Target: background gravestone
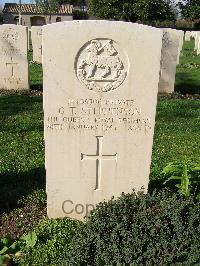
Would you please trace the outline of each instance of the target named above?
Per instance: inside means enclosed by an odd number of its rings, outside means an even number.
[[[190,31],[186,31],[185,34],[185,41],[190,41],[191,37],[192,37],[192,33]]]
[[[0,64],[0,89],[29,89],[28,78],[28,71],[27,48],[27,27],[14,25],[2,25],[0,28],[0,59],[1,57]]]
[[[48,206],[48,217],[55,217],[69,216],[81,220],[86,215],[88,206],[94,205],[101,201],[109,199],[113,196],[118,197],[123,192],[130,193],[134,187],[137,191],[143,187],[147,190],[149,177],[157,97],[162,39],[162,31],[151,27],[136,24],[121,22],[95,21],[73,21],[75,22],[60,23],[44,26],[43,31],[44,106],[45,126],[45,142]]]
[[[200,31],[197,35],[197,55],[200,55]]]
[[[198,40],[199,32],[196,31],[194,35],[195,40],[195,44],[194,51],[197,51],[198,47]]]
[[[184,31],[180,30],[177,30],[177,33],[179,37],[179,42],[178,53],[177,60],[177,64],[179,64],[181,53],[183,47],[184,37]]]
[[[42,63],[42,27],[38,26],[32,26],[31,29],[31,37],[32,43],[33,57],[33,61],[40,63]]]
[[[174,91],[175,77],[176,71],[177,59],[179,51],[179,46],[180,40],[179,35],[178,35],[176,30],[172,29],[163,29],[163,42],[162,46],[161,65],[160,75],[159,86],[159,93],[171,93]]]

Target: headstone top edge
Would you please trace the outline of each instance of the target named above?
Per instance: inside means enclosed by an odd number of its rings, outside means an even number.
[[[23,25],[9,24],[2,24],[0,27],[11,27],[15,28],[13,27],[20,28],[28,28],[28,27]]]
[[[132,27],[140,29],[146,29],[157,32],[162,32],[162,29],[142,24],[129,22],[119,21],[98,20],[97,20],[73,20],[75,21],[70,21],[58,22],[42,26],[42,28],[45,30],[49,30],[47,29],[55,27],[57,28],[63,26],[81,25],[89,25],[87,24],[93,25],[91,24],[102,25],[108,24],[113,25],[111,24],[120,25],[126,25],[130,27],[132,26]]]

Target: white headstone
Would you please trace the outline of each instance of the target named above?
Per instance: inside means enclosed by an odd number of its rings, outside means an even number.
[[[190,40],[192,36],[191,32],[190,31],[186,31],[185,34],[185,41],[190,41]]]
[[[32,26],[31,29],[32,48],[33,52],[33,61],[40,63],[42,63],[42,27],[40,26]]]
[[[200,55],[200,33],[199,31],[197,38],[197,55]]]
[[[142,186],[147,190],[149,178],[157,98],[162,40],[162,30],[142,25],[122,22],[96,21],[75,21],[71,22],[60,23],[44,26],[43,31],[44,108],[45,124],[45,148],[47,183],[48,217],[59,217],[68,216],[82,220],[92,206],[104,200],[108,200],[113,196],[118,197],[123,192],[131,192],[133,188],[140,190]]]
[[[6,90],[13,89],[18,90],[25,89],[29,89],[28,78],[28,71],[27,48],[27,27],[15,25],[2,25],[0,28],[0,89],[8,89]]]
[[[191,31],[191,37],[194,38],[195,38],[196,31]]]
[[[178,34],[176,30],[172,29],[163,29],[163,41],[162,50],[161,63],[161,67],[159,85],[159,93],[171,93],[174,91],[175,77],[176,72],[177,58],[178,56],[180,39]]]
[[[177,30],[177,33],[179,37],[179,41],[178,52],[177,60],[177,64],[179,64],[181,53],[183,47],[184,37],[184,31],[180,30]]]
[[[198,36],[199,34],[196,30],[195,34],[195,38],[194,36],[195,40],[195,45],[194,50],[197,51],[198,43]]]

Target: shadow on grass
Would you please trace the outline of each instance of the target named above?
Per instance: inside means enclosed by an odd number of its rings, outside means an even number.
[[[42,97],[31,97],[27,95],[6,95],[0,97],[0,116],[5,116],[16,115],[20,113],[29,111],[33,111],[33,106],[38,103],[41,104],[42,104]]]
[[[37,189],[45,189],[45,169],[42,167],[38,168],[36,168],[31,170],[31,171],[19,173],[6,173],[0,174],[0,214],[1,214],[6,211],[7,213],[11,211],[15,208],[20,206],[19,202],[23,197],[28,195],[32,192]]]
[[[43,84],[41,83],[39,84],[30,84],[30,90],[39,91],[41,91],[42,93],[43,89]]]
[[[163,185],[164,180],[162,179],[154,179],[149,181],[148,190],[149,193],[152,194],[154,190],[159,191],[161,190],[165,187],[167,187]]]
[[[200,74],[199,72],[193,73],[181,72],[176,74],[176,80],[175,91],[180,93],[183,94],[200,94],[200,80],[198,77]]]

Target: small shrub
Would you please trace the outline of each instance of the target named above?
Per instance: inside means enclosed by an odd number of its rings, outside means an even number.
[[[177,194],[170,194],[170,192],[163,191],[157,194],[149,195],[140,194],[137,196],[134,192],[131,194],[123,195],[117,200],[112,199],[107,203],[100,203],[97,207],[91,214],[74,237],[70,246],[69,250],[66,250],[66,256],[59,265],[73,266],[77,265],[81,266],[88,265],[110,265],[187,265],[200,265],[200,225],[199,221],[200,215],[200,202],[195,203],[193,197],[184,198]]]
[[[27,247],[21,251],[22,255],[18,262],[20,266],[47,266],[45,265],[51,266],[55,266],[59,265],[58,260],[64,253],[68,248],[72,238],[78,226],[79,222],[63,218],[65,219],[46,219],[40,222],[34,231],[37,237],[37,241],[34,247]]]
[[[194,22],[189,20],[181,19],[180,19],[176,21],[175,25],[177,29],[181,29],[185,30],[183,29],[189,30],[193,29],[194,25]]]

